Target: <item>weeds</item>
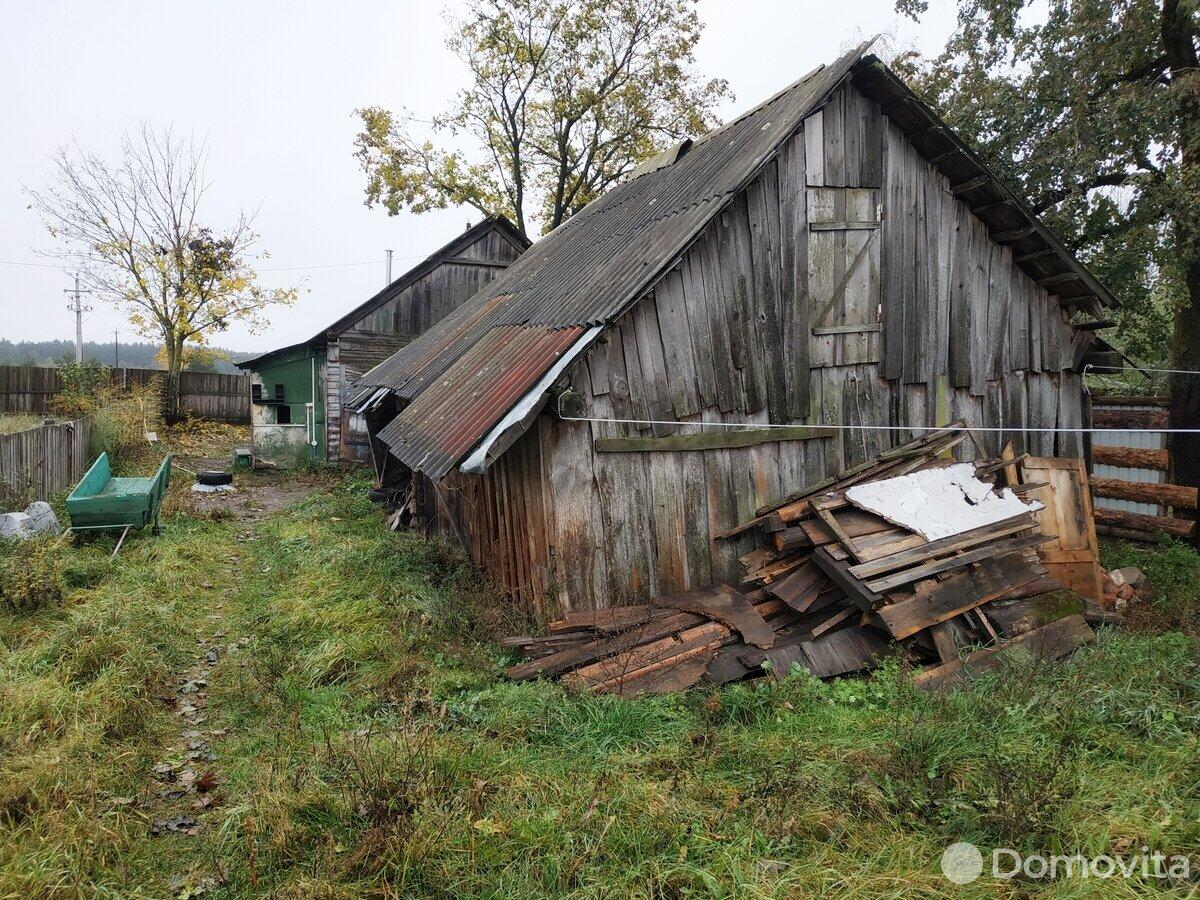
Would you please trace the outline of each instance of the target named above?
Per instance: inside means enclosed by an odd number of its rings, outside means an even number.
[[[0,608],[13,613],[27,613],[58,604],[63,600],[63,561],[47,539],[30,539],[14,543],[8,554],[0,557]]]
[[[312,493],[298,505],[254,523],[251,540],[244,522],[175,517],[157,542],[136,542],[111,566],[90,548],[72,548],[61,565],[62,600],[29,613],[0,613],[0,896],[51,896],[65,884],[82,895],[169,896],[209,882],[221,897],[496,896],[947,896],[936,860],[950,841],[1096,853],[1149,844],[1176,853],[1200,847],[1200,659],[1193,639],[1177,631],[1102,632],[1093,645],[1056,664],[1011,658],[1008,672],[947,694],[920,694],[895,660],[868,679],[825,683],[805,675],[637,701],[576,694],[553,682],[508,684],[492,636],[517,621],[482,588],[473,569],[452,548],[385,530],[361,479],[312,475]],[[159,700],[201,631],[249,637],[245,651],[222,657],[213,671],[206,725],[225,730],[214,763],[228,779],[197,836],[150,839],[134,802],[166,738],[179,725]],[[1195,558],[1166,547],[1138,563],[1192,573]],[[1181,576],[1166,587],[1182,610],[1200,582]],[[978,895],[1041,887],[988,883]],[[1141,882],[1126,893],[1152,893],[1159,885]]]

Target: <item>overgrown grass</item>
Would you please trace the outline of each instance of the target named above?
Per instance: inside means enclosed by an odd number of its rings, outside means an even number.
[[[1041,667],[1014,659],[1010,671],[945,696],[918,694],[894,664],[868,679],[823,683],[804,676],[638,701],[573,694],[556,683],[507,684],[494,636],[530,624],[492,602],[462,558],[440,545],[385,531],[359,480],[329,480],[300,505],[255,525],[173,518],[158,542],[139,541],[108,566],[97,548],[66,551],[73,573],[64,600],[29,613],[0,613],[0,895],[178,895],[206,883],[212,896],[351,897],[365,896],[622,897],[1017,896],[1050,888],[1060,895],[1135,896],[1189,888],[1150,880],[1057,884],[980,882],[956,889],[937,870],[941,850],[952,841],[1066,853],[1196,853],[1200,840],[1200,664],[1194,639],[1177,630],[1103,631],[1096,643],[1061,663]],[[228,780],[198,835],[150,839],[145,814],[126,799],[142,795],[157,750],[177,726],[158,702],[172,671],[190,662],[198,633],[250,638],[246,651],[225,656],[213,672],[207,725],[226,729],[215,762]],[[1198,569],[1192,551],[1171,547],[1140,558],[1143,568]],[[1162,603],[1195,605],[1198,581],[1166,579]]]
[[[41,423],[43,417],[21,414],[4,414],[0,416],[0,435],[7,434],[11,434],[31,428]]]

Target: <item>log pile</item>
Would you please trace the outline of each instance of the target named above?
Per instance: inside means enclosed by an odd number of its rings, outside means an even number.
[[[1194,540],[1196,535],[1196,510],[1200,508],[1200,496],[1196,488],[1150,480],[1130,481],[1123,478],[1098,477],[1091,479],[1094,497],[1150,504],[1160,507],[1156,514],[1136,513],[1106,505],[1095,507],[1095,521],[1100,531],[1110,536],[1139,541],[1158,541],[1163,534],[1186,540]],[[1168,428],[1167,401],[1165,397],[1098,395],[1094,398],[1093,427],[1127,429],[1132,432]],[[1103,443],[1109,436],[1100,433],[1092,450],[1092,463],[1149,473],[1168,473],[1171,467],[1168,450],[1117,446]]]
[[[560,677],[580,689],[629,695],[678,691],[703,683],[717,685],[767,675],[782,678],[798,667],[824,679],[869,670],[893,652],[917,669],[916,684],[928,688],[950,684],[970,674],[995,667],[997,651],[1013,643],[1043,658],[1057,658],[1094,636],[1082,614],[1050,616],[1033,598],[1061,587],[1038,556],[1038,547],[1059,537],[1038,519],[1042,504],[1031,497],[1046,484],[1020,484],[1021,456],[987,460],[978,445],[975,464],[952,466],[949,451],[974,436],[958,422],[797,493],[723,535],[755,534],[759,547],[740,559],[744,574],[737,585],[724,584],[658,597],[646,604],[570,614],[550,625],[548,636],[510,638],[506,643],[523,651],[526,660],[508,670],[509,678]],[[899,507],[889,509],[877,496],[911,500],[917,484],[948,482],[946,521],[961,512],[969,526],[938,525],[940,533]],[[959,496],[955,479],[968,482]]]

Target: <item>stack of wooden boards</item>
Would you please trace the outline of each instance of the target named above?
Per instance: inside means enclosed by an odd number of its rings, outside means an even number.
[[[1071,522],[1091,522],[1090,509],[1079,508],[1087,483],[1067,498],[1072,506],[1062,507],[1053,482],[1024,480],[1025,467],[1040,472],[1039,462],[1011,455],[989,460],[964,424],[957,422],[802,491],[723,535],[757,533],[761,547],[740,558],[746,573],[737,587],[725,584],[658,597],[646,604],[570,614],[551,624],[548,636],[511,638],[505,643],[523,649],[526,659],[507,673],[515,680],[559,676],[583,689],[632,695],[682,690],[702,682],[718,684],[769,674],[782,678],[797,666],[825,679],[870,669],[898,646],[922,687],[935,687],[997,664],[997,651],[1012,643],[1042,658],[1056,658],[1094,636],[1083,615],[1056,616],[1034,598],[1061,587],[1060,571],[1073,588],[1100,599],[1100,573],[1092,529],[1090,562],[1072,547],[1065,557],[1044,562],[1037,548],[1050,547],[1052,556],[1076,531]],[[952,465],[949,453],[967,438],[976,442],[977,463]],[[922,507],[920,490],[941,490],[943,522]],[[1083,471],[1072,462],[1061,471]]]

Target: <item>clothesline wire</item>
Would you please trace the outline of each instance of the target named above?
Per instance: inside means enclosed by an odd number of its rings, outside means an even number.
[[[921,426],[917,425],[875,425],[808,423],[792,424],[745,422],[728,422],[634,419],[599,417],[580,417],[561,415],[561,420],[578,422],[651,426],[678,426],[765,429],[815,428],[842,431],[927,432],[946,430],[950,425]],[[1157,434],[1200,434],[1200,428],[1096,428],[1078,427],[962,426],[964,430],[980,433],[1007,433],[1020,432],[1027,433],[1072,434],[1146,433]]]

